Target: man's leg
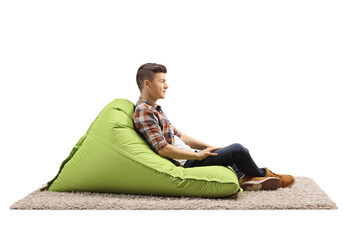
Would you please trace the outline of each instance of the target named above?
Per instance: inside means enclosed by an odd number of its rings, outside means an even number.
[[[246,175],[240,171],[234,163],[232,166],[231,166],[233,170],[234,170],[237,175],[237,176],[239,180],[242,176]]]
[[[210,156],[200,161],[198,160],[188,160],[185,165],[185,167],[208,166],[212,165],[231,166],[235,164],[238,170],[242,173],[250,176],[259,177],[264,177],[266,174],[266,170],[263,168],[259,168],[255,163],[251,157],[248,150],[240,144],[236,143],[215,151],[219,155],[215,156]]]
[[[241,185],[244,190],[273,190],[277,189],[281,185],[280,180],[276,177],[266,177],[266,169],[258,167],[251,157],[249,151],[243,145],[236,143],[215,151],[219,155],[215,156],[210,156],[200,161],[198,160],[187,160],[185,167],[190,167],[209,166],[213,165],[230,166],[236,165],[235,170],[238,176],[238,177],[244,174],[247,175],[243,177],[251,176],[251,178],[248,177],[246,183]]]

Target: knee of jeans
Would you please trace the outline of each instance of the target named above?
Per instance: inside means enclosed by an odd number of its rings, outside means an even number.
[[[248,152],[247,148],[246,148],[242,145],[238,143],[235,143],[231,145],[231,147],[234,151],[243,152]]]

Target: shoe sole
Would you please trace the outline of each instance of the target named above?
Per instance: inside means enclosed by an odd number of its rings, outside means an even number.
[[[241,184],[241,188],[245,191],[249,191],[266,190],[274,190],[278,189],[281,185],[281,182],[279,178],[273,177],[269,177],[260,181],[248,181]]]

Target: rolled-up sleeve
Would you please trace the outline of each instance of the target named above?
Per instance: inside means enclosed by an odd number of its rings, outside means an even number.
[[[179,130],[172,126],[174,133],[174,135],[176,135],[180,138],[182,134]]]
[[[144,137],[153,149],[157,152],[164,147],[168,145],[162,132],[159,123],[159,121],[154,112],[154,111],[144,108],[146,109],[136,109],[133,118],[134,124],[136,128]]]

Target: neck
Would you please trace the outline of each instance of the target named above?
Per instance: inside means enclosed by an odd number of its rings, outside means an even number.
[[[154,104],[155,106],[158,99],[151,97],[149,94],[145,93],[141,93],[141,97],[142,97],[148,100]]]

